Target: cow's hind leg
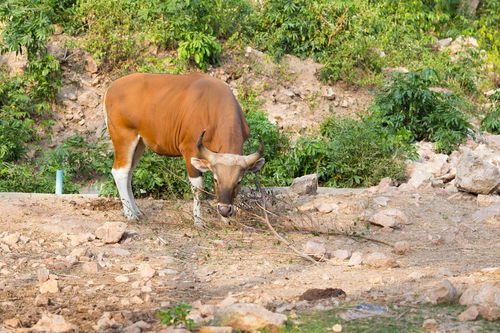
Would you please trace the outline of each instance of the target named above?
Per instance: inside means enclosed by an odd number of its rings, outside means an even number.
[[[138,220],[140,217],[140,213],[135,202],[133,194],[131,190],[131,185],[134,157],[136,154],[136,149],[140,140],[139,136],[133,135],[129,135],[118,138],[120,139],[118,140],[112,136],[115,152],[115,158],[112,170],[112,174],[114,179],[122,202],[124,214],[129,220]]]
[[[142,139],[143,138],[139,138],[133,156],[132,163],[127,186],[128,186],[128,191],[132,198],[132,209],[139,218],[143,217],[144,215],[140,210],[137,205],[134,199],[133,195],[132,186],[132,182],[133,172],[139,162],[141,157],[145,150],[145,145]]]

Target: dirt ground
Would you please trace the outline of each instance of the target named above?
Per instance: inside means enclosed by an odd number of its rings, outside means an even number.
[[[18,318],[23,326],[11,332],[29,331],[45,312],[63,315],[65,319],[77,325],[82,332],[94,331],[93,327],[105,311],[125,326],[142,319],[152,325],[151,332],[162,327],[155,313],[181,301],[188,302],[217,303],[231,295],[239,301],[260,303],[272,309],[296,303],[300,295],[310,288],[341,288],[348,295],[342,302],[352,305],[361,302],[408,304],[419,304],[427,292],[446,277],[459,289],[466,285],[500,278],[480,270],[500,265],[500,206],[478,207],[475,196],[462,193],[450,193],[442,189],[429,188],[418,192],[408,192],[392,187],[382,193],[372,190],[331,190],[321,198],[337,204],[339,208],[328,214],[313,212],[305,214],[279,209],[292,220],[284,224],[274,219],[277,229],[298,248],[315,237],[311,233],[286,231],[285,224],[297,226],[306,219],[309,227],[338,232],[331,235],[320,235],[330,252],[339,249],[362,252],[364,257],[373,252],[381,252],[396,259],[398,268],[372,268],[366,265],[348,266],[348,260],[333,258],[314,264],[297,256],[286,246],[280,243],[266,228],[251,221],[241,211],[226,224],[211,215],[211,210],[205,207],[210,226],[202,230],[193,228],[190,215],[191,201],[164,201],[145,199],[138,202],[148,218],[140,222],[129,222],[122,216],[119,201],[88,195],[59,195],[0,193],[0,328],[5,319]],[[365,209],[377,210],[385,200],[388,207],[402,210],[409,220],[397,229],[390,231],[360,221],[359,217]],[[128,222],[127,233],[118,244],[105,244],[96,239],[72,244],[70,236],[93,232],[106,221]],[[59,292],[48,294],[49,304],[38,306],[35,300],[41,293],[36,271],[45,266],[58,282]],[[373,240],[393,244],[398,241],[406,241],[412,246],[408,254],[394,255],[391,247]],[[145,261],[157,271],[153,278],[141,278],[137,269]],[[96,261],[103,267],[96,272],[82,270],[84,263]],[[69,265],[67,256],[76,249],[82,249],[78,261]],[[19,242],[9,245],[1,240],[14,233],[19,233]],[[128,277],[128,282],[118,282],[114,279],[120,275]],[[356,238],[352,234],[359,234],[372,240]],[[452,332],[456,321],[447,324]],[[474,323],[459,324],[474,327]],[[299,199],[305,202],[313,197]]]

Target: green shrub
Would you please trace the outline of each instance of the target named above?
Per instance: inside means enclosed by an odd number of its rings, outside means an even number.
[[[449,153],[455,149],[466,137],[471,127],[464,113],[459,108],[464,102],[453,95],[430,90],[429,88],[438,83],[437,73],[432,69],[395,75],[394,81],[383,90],[377,97],[372,109],[376,116],[380,119],[382,126],[395,133],[403,128],[411,132],[415,140],[429,140],[436,143],[438,151]]]
[[[217,58],[221,51],[221,47],[218,43],[215,37],[206,34],[204,33],[194,32],[186,34],[183,41],[179,45],[177,52],[179,58],[186,61],[190,60],[194,60],[195,64],[201,69],[205,71],[207,70],[209,64],[217,64]]]
[[[489,132],[493,134],[500,134],[500,92],[498,89],[494,94],[489,97],[489,99],[491,106],[484,117],[481,122],[481,128],[484,130]]]
[[[183,302],[180,302],[177,306],[173,307],[167,311],[160,311],[157,315],[160,319],[163,324],[176,326],[181,324],[190,329],[194,322],[192,319],[188,319],[189,311],[193,307]]]
[[[377,122],[369,119],[364,119],[360,122],[350,119],[338,118],[328,118],[321,126],[322,137],[304,137],[298,140],[293,146],[281,159],[281,168],[275,171],[276,179],[289,184],[293,178],[306,174],[317,173],[321,185],[339,187],[357,187],[374,185],[385,177],[401,180],[405,178],[405,159],[414,157],[414,148],[409,142],[409,133],[401,131],[395,135],[389,135],[385,133]]]

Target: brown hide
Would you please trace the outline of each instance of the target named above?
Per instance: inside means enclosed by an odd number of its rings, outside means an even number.
[[[204,74],[197,73],[186,75],[154,74],[139,73],[122,77],[111,84],[105,96],[105,105],[108,127],[115,149],[115,162],[112,168],[117,169],[129,164],[131,156],[131,149],[140,137],[149,148],[161,155],[184,157],[190,177],[198,177],[201,173],[191,165],[191,157],[198,157],[197,140],[203,130],[207,130],[203,144],[210,150],[220,153],[242,154],[242,145],[249,135],[249,129],[240,107],[229,87],[221,81]]]

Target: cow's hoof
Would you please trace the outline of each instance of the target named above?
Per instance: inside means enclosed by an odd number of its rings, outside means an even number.
[[[128,211],[130,212],[124,212],[125,217],[130,221],[138,221],[144,216],[141,212],[140,214],[135,213]]]

